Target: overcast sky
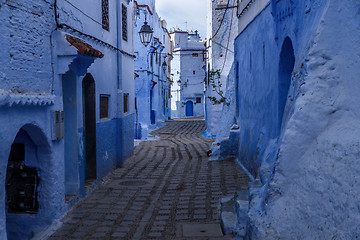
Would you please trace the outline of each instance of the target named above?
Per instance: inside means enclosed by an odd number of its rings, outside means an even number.
[[[155,0],[157,13],[161,18],[166,20],[168,25],[168,29],[178,27],[183,30],[198,30],[201,37],[204,39],[206,38],[206,0]]]

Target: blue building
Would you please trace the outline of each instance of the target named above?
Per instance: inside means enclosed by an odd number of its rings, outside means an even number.
[[[63,214],[80,199],[84,197],[100,179],[117,166],[122,166],[126,158],[132,153],[133,145],[134,100],[133,53],[133,2],[125,0],[121,1],[102,0],[93,5],[84,0],[59,0],[57,1],[0,1],[0,29],[4,35],[0,40],[2,46],[0,62],[0,124],[4,127],[0,131],[0,170],[0,239],[29,239],[38,234]]]
[[[172,83],[170,77],[170,67],[172,58],[172,47],[166,21],[160,18],[157,13],[155,7],[155,1],[146,0],[136,1],[136,12],[134,30],[134,45],[136,50],[135,69],[135,90],[136,106],[135,129],[135,139],[146,139],[150,131],[162,125],[170,116],[170,87]],[[138,33],[145,22],[150,26],[153,31],[151,42],[145,46],[141,41]]]
[[[359,227],[352,224],[358,221],[359,212],[357,197],[360,191],[357,185],[360,166],[358,161],[360,141],[360,112],[358,107],[360,84],[358,80],[360,55],[360,1],[348,0],[340,2],[331,0],[301,1],[271,0],[247,0],[238,2],[239,34],[235,40],[234,73],[234,79],[228,87],[235,89],[234,94],[230,96],[231,104],[235,106],[234,114],[238,127],[238,141],[235,155],[240,164],[246,169],[254,180],[249,189],[249,203],[244,204],[245,208],[250,207],[243,219],[248,219],[247,236],[254,239],[355,239],[359,237]]]

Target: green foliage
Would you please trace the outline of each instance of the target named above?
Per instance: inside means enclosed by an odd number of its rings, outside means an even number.
[[[214,105],[217,104],[225,103],[228,107],[230,104],[231,103],[226,101],[226,97],[223,95],[223,91],[221,90],[222,84],[220,80],[221,72],[221,71],[222,70],[218,69],[214,71],[213,70],[209,71],[209,76],[210,84],[213,88],[212,91],[216,92],[219,96],[219,98],[213,96],[209,96],[208,98]]]

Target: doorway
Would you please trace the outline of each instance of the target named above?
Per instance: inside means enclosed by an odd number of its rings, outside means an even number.
[[[295,58],[294,51],[291,39],[288,37],[286,37],[283,43],[280,55],[279,68],[279,82],[278,87],[279,91],[278,100],[278,126],[279,132],[281,131],[284,115],[286,103],[288,98],[288,94],[291,81],[291,78],[295,62]]]
[[[82,82],[83,102],[83,133],[84,137],[85,169],[85,175],[86,185],[92,182],[92,180],[96,179],[97,170],[96,165],[96,119],[95,96],[95,82],[91,74],[87,73]]]
[[[186,116],[193,116],[193,102],[191,101],[187,101],[186,104]]]

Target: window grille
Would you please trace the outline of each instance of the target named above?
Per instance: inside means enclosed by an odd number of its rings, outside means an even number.
[[[100,119],[104,118],[108,118],[109,116],[109,95],[100,95]]]
[[[127,9],[125,5],[122,5],[122,37],[124,41],[127,41],[128,40],[127,31]]]
[[[108,0],[102,0],[102,28],[108,31],[109,31],[109,4]]]
[[[196,97],[196,103],[201,103],[201,97]]]

